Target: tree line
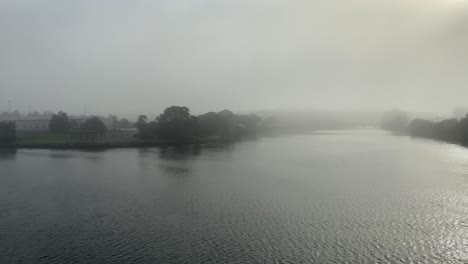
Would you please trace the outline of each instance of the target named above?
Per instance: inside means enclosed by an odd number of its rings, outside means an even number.
[[[450,142],[457,143],[468,146],[468,112],[465,117],[459,120],[455,118],[448,119],[436,122],[418,118],[410,121],[407,113],[400,111],[393,111],[384,115],[382,122],[382,128],[397,133],[405,133],[412,136],[435,139]]]
[[[50,132],[55,133],[66,133],[70,131],[70,130],[74,130],[94,133],[100,135],[105,135],[108,129],[106,125],[97,117],[92,117],[86,120],[82,124],[78,124],[77,120],[69,118],[67,113],[61,111],[56,114],[53,114],[49,122],[49,128]]]
[[[115,116],[109,116],[111,129],[130,128],[136,128],[137,132],[134,136],[140,139],[179,141],[205,138],[234,139],[256,135],[260,125],[261,118],[256,115],[243,115],[235,114],[229,110],[225,110],[218,112],[210,112],[196,116],[192,115],[189,108],[184,106],[171,106],[167,108],[153,120],[149,120],[146,115],[140,115],[136,123],[132,124],[126,119],[119,119]],[[67,113],[61,111],[50,116],[49,127],[49,132],[54,133],[83,132],[103,136],[108,132],[108,128],[100,118],[96,117],[92,117],[86,120],[82,123],[78,119],[70,118]],[[15,142],[16,138],[15,122],[4,122],[0,124],[0,143]]]
[[[138,131],[137,137],[143,139],[153,139],[176,140],[205,137],[214,137],[228,139],[232,139],[254,135],[256,134],[261,118],[255,115],[238,115],[228,110],[224,110],[219,112],[210,112],[197,116],[191,115],[189,108],[184,106],[170,106],[165,109],[164,112],[157,116],[155,120],[150,121],[146,115],[140,115],[136,123]]]

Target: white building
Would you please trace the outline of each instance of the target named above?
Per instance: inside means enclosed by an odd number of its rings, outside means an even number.
[[[22,119],[12,120],[12,122],[15,122],[16,130],[18,132],[44,132],[49,131],[50,125],[50,119],[44,118],[40,119]],[[69,121],[70,125],[70,129],[75,130],[80,128],[84,121],[83,119],[79,118],[70,118]],[[3,120],[6,121],[8,120]]]
[[[20,132],[29,131],[33,131],[31,132],[38,131],[48,131],[49,127],[50,119],[19,119],[21,120],[16,120],[14,121],[16,125],[16,131]]]

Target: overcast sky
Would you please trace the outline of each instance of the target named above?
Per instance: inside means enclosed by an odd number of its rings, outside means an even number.
[[[0,0],[0,110],[8,109],[8,99],[12,100],[14,108],[27,112],[29,104],[33,110],[62,110],[72,113],[82,113],[85,103],[89,113],[104,114],[115,113],[121,116],[132,116],[139,113],[156,114],[169,105],[186,105],[196,113],[227,108],[236,111],[245,111],[263,109],[309,108],[348,109],[397,107],[413,111],[450,112],[454,106],[468,106],[468,1],[460,0],[296,0],[166,0],[150,1],[86,0],[76,1]]]

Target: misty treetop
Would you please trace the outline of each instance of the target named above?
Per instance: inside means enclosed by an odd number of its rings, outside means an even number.
[[[468,144],[468,118],[465,118],[459,121],[454,118],[437,122],[421,119],[416,119],[411,122],[408,127],[408,132],[411,136],[428,138],[441,140],[450,142],[459,143],[466,145]]]
[[[391,131],[397,133],[403,133],[407,131],[409,121],[409,117],[408,113],[398,110],[394,110],[384,113],[384,114],[381,121],[381,126],[383,129]]]
[[[64,112],[61,111],[56,114],[53,114],[50,120],[49,124],[49,128],[52,133],[64,133],[68,132],[70,128],[70,124],[68,114]]]
[[[157,132],[159,137],[165,139],[178,139],[194,137],[198,136],[198,122],[196,117],[190,114],[190,109],[184,106],[172,106],[165,109],[163,113],[159,115],[156,119]]]
[[[93,133],[97,135],[104,136],[107,132],[108,128],[106,126],[100,119],[96,117],[93,117],[88,119],[82,124],[81,129],[81,130],[85,132],[89,132]]]
[[[237,115],[228,110],[224,110],[217,113],[211,112],[197,116],[191,115],[190,109],[184,106],[170,106],[153,121],[149,122],[147,116],[141,115],[138,119],[136,126],[139,130],[138,137],[147,139],[156,138],[167,140],[177,140],[201,137],[237,138],[255,134],[261,119],[255,115]]]
[[[398,133],[406,133],[412,136],[417,137],[427,138],[463,144],[463,145],[468,146],[468,112],[465,117],[460,120],[453,118],[435,122],[428,120],[418,118],[408,122],[408,116],[405,112],[399,111],[393,111],[386,114],[383,119],[382,124],[383,129]]]
[[[131,125],[128,119],[124,118],[122,118],[119,122],[118,126],[121,128],[126,129],[131,127]]]
[[[132,125],[128,119],[124,118],[120,119],[114,115],[109,115],[107,118],[103,117],[94,116],[87,118],[83,116],[73,117],[70,118],[67,113],[60,111],[57,113],[51,115],[49,122],[49,128],[50,132],[55,133],[66,133],[72,130],[95,130],[101,134],[104,133],[104,126],[106,130],[112,130],[127,129],[132,128]],[[107,120],[108,125],[104,124],[103,120]]]

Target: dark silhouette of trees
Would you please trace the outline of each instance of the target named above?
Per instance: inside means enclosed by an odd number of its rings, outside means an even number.
[[[147,125],[148,119],[146,115],[140,115],[135,125],[139,130],[141,130]]]
[[[251,135],[256,134],[261,118],[255,115],[237,115],[228,110],[224,110],[217,113],[211,112],[198,116],[198,119],[200,131],[200,135],[205,136],[219,136],[225,138],[236,138],[243,137]]]
[[[411,122],[408,127],[408,131],[411,136],[429,138],[441,140],[451,142],[457,142],[468,146],[468,116],[460,121],[454,118],[445,120],[438,122],[434,122],[422,119],[416,119]]]
[[[109,115],[108,117],[111,121],[111,129],[114,130],[118,129],[119,127],[120,122],[119,121],[118,117],[115,115]]]
[[[135,125],[135,126],[138,130],[138,134],[136,135],[138,138],[145,139],[151,139],[155,137],[156,135],[156,127],[155,122],[148,122],[148,119],[146,115],[140,115]]]
[[[437,139],[452,142],[456,142],[460,141],[460,132],[459,125],[457,119],[453,118],[454,119],[449,119],[438,122],[434,124],[435,128],[435,135]]]
[[[218,136],[220,135],[224,125],[224,121],[222,116],[217,113],[213,112],[208,112],[208,113],[201,115],[198,116],[199,132],[201,136]]]
[[[84,133],[85,132],[95,133],[96,135],[103,136],[107,133],[107,129],[108,130],[106,126],[100,119],[96,117],[92,117],[92,118],[86,120],[82,125],[81,129]]]
[[[435,124],[434,122],[422,119],[415,119],[409,124],[408,128],[410,135],[420,137],[430,138],[434,138],[436,134],[435,131]]]
[[[235,117],[234,113],[228,110],[223,110],[219,112],[218,113],[218,114],[221,118],[221,125],[220,136],[224,138],[230,138],[234,136],[234,132],[235,122],[234,117]]]
[[[183,140],[197,138],[218,138],[231,139],[253,135],[257,132],[261,118],[255,115],[237,115],[228,110],[224,110],[217,113],[213,112],[209,112],[196,117],[190,114],[190,109],[183,106],[172,106],[165,109],[164,112],[157,117],[155,122],[148,122],[147,116],[141,115],[135,125],[139,130],[137,137],[145,139],[158,138],[166,140]]]
[[[459,123],[460,136],[461,142],[463,145],[467,146],[468,144],[468,113]]]
[[[190,109],[186,107],[182,106],[172,106],[165,109],[163,113],[156,118],[157,132],[160,138],[165,139],[169,139],[171,140],[188,138],[198,136],[198,119],[194,116],[190,115]]]
[[[130,128],[130,123],[126,118],[122,118],[119,122],[119,127],[122,128]]]
[[[11,144],[16,142],[16,132],[15,123],[13,122],[0,122],[0,144]]]
[[[50,121],[49,126],[50,131],[54,133],[64,133],[69,131],[70,127],[69,119],[67,113],[61,111],[56,114],[53,114]]]

